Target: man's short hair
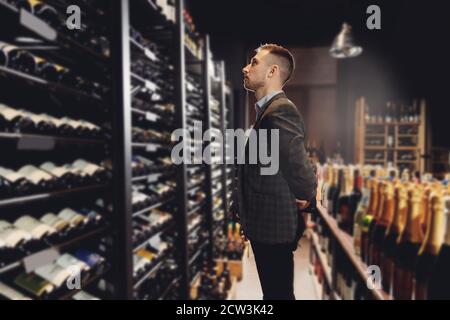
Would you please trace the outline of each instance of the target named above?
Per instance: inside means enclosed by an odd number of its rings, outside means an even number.
[[[258,52],[262,50],[266,50],[270,53],[276,56],[282,60],[283,64],[280,69],[283,81],[283,85],[290,79],[292,75],[295,68],[295,63],[294,58],[290,51],[283,47],[279,45],[275,44],[263,44],[254,51]]]

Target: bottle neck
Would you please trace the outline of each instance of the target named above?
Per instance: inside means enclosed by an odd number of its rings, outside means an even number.
[[[385,197],[386,196],[385,191],[385,182],[381,182],[379,185],[378,192],[378,201],[376,205],[374,218],[376,219],[380,219],[383,213]]]
[[[356,175],[355,179],[354,180],[354,189],[353,189],[355,193],[360,193],[362,192],[363,184],[363,179],[361,175]]]
[[[378,185],[376,181],[374,180],[371,185],[371,191],[370,198],[369,209],[367,214],[373,216],[376,208],[376,204],[378,203]]]
[[[416,244],[421,243],[423,238],[422,232],[420,224],[420,205],[422,194],[420,190],[415,188],[408,191],[408,206],[405,227],[402,233],[401,242],[410,242]]]
[[[427,228],[424,241],[421,248],[420,253],[425,252],[429,253],[433,255],[437,255],[444,240],[445,232],[446,231],[445,226],[446,221],[445,211],[445,207],[444,198],[440,195],[432,195],[430,201],[430,210],[428,215]]]
[[[445,235],[444,242],[447,246],[450,246],[450,196],[446,196],[444,202],[445,202],[444,215],[444,220],[446,221],[445,226],[446,224],[446,231]]]
[[[391,184],[390,184],[386,186],[386,191],[384,199],[383,210],[379,220],[379,224],[380,224],[387,227],[391,224],[393,219],[395,206],[394,199],[393,188]]]
[[[388,233],[392,233],[399,234],[401,233],[403,227],[403,223],[406,211],[406,197],[403,195],[404,191],[403,191],[401,186],[397,186],[395,189],[394,194],[394,206],[393,219],[391,225],[390,225]]]

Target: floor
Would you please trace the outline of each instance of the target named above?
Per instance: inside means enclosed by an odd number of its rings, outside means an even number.
[[[297,300],[318,300],[318,295],[315,289],[312,276],[309,272],[309,256],[310,244],[308,239],[304,237],[301,241],[301,247],[295,251],[294,258],[295,267],[294,280],[294,293]],[[262,300],[262,294],[255,262],[252,254],[250,250],[250,254],[244,258],[243,279],[237,284],[236,299],[239,300]]]

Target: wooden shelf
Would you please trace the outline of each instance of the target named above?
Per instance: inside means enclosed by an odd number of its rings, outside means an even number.
[[[332,272],[330,267],[327,262],[327,259],[325,255],[321,250],[321,248],[319,244],[318,237],[316,233],[312,232],[311,235],[311,242],[316,253],[318,257],[320,263],[324,271],[325,279],[325,280],[330,288],[332,288]]]
[[[418,101],[418,108],[419,114],[416,122],[401,122],[397,121],[391,122],[385,122],[384,119],[380,122],[370,122],[366,121],[366,111],[369,106],[364,96],[356,100],[355,107],[354,154],[354,163],[360,164],[371,163],[387,164],[388,160],[379,161],[367,160],[368,154],[372,151],[384,152],[385,156],[387,151],[392,152],[406,151],[417,152],[420,154],[429,154],[426,145],[426,123],[425,118],[427,105],[424,99]],[[414,170],[425,171],[429,164],[427,159],[418,158],[414,163]],[[384,145],[367,145],[371,138],[379,140],[383,138]],[[414,139],[414,146],[407,146],[404,142],[405,139]],[[397,158],[394,154],[394,157],[389,156],[389,160]],[[386,143],[391,142],[391,138],[394,145]]]
[[[369,159],[365,159],[365,162],[376,163],[385,163],[385,160]]]
[[[401,146],[394,148],[397,150],[417,151],[421,150],[416,146]]]
[[[383,137],[384,139],[385,135],[386,134],[382,134],[378,133],[379,134],[373,133],[365,133],[365,136],[368,137]]]
[[[397,126],[401,125],[410,126],[418,126],[422,123],[420,122],[372,122],[365,122],[365,124],[366,126],[371,125],[390,126]]]
[[[369,150],[387,150],[388,148],[384,146],[365,146],[364,149]]]
[[[353,265],[363,281],[366,281],[367,275],[366,271],[368,266],[362,261],[360,257],[355,254],[353,244],[353,237],[342,231],[338,226],[336,221],[333,217],[329,215],[326,208],[317,205],[318,211],[328,226],[337,242],[341,247],[348,257],[350,261]],[[381,289],[373,289],[371,291],[375,299],[380,300],[392,300],[391,296]]]
[[[309,268],[309,273],[310,273],[313,280],[313,286],[317,295],[318,298],[321,299],[322,299],[323,295],[323,288],[319,282],[314,272],[312,265],[310,263]]]

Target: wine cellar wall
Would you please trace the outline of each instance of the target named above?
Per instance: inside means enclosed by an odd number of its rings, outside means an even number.
[[[210,128],[220,132],[233,127],[224,74],[225,62],[215,60],[209,46],[209,37],[198,33],[184,1],[117,0],[113,1],[31,1],[0,1],[2,24],[12,26],[12,30],[1,33],[0,44],[0,138],[3,154],[0,164],[0,292],[10,298],[53,299],[119,298],[124,299],[190,299],[193,284],[215,267],[215,260],[232,253],[228,243],[234,239],[234,224],[226,204],[231,195],[234,172],[219,159],[211,164],[174,164],[170,155],[175,143],[172,133],[177,128],[185,128],[192,138],[184,142],[188,152],[208,146],[193,133],[198,123],[202,125],[200,136]],[[71,3],[83,7],[81,29],[69,30],[66,25],[66,9]],[[72,291],[66,288],[66,282],[76,275],[81,275],[81,288]],[[217,143],[211,142],[214,157],[220,154]],[[204,295],[225,293],[204,291]],[[36,265],[35,260],[46,261]]]

